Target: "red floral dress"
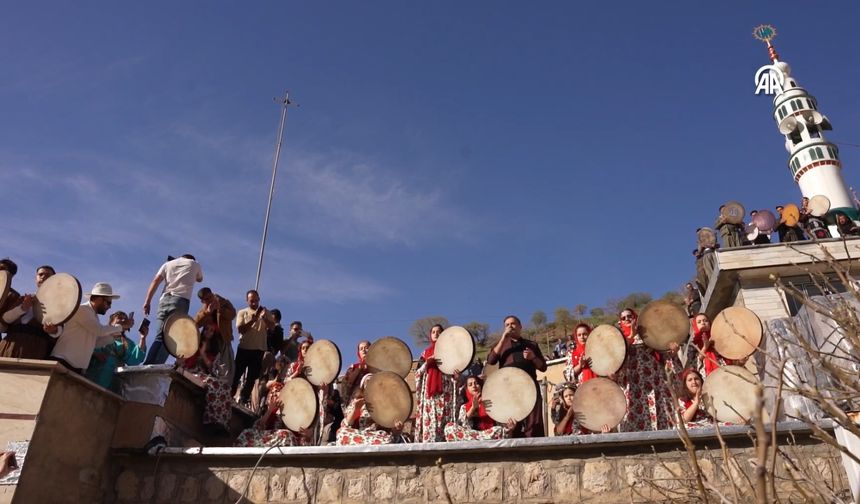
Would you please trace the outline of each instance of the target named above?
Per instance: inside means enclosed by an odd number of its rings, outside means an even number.
[[[213,361],[212,369],[208,369],[202,359],[196,354],[185,361],[186,368],[197,376],[203,381],[205,402],[202,420],[202,424],[218,424],[228,430],[232,414],[231,407],[230,383],[223,371],[224,367],[221,361],[221,353],[209,353],[208,357]]]
[[[471,408],[471,396],[468,403],[461,406],[459,410],[458,423],[448,422],[444,428],[445,440],[449,442],[480,440],[495,440],[504,438],[508,436],[508,432],[505,426],[495,423],[487,414],[483,405],[479,405],[479,412],[477,417],[469,417],[467,413]]]
[[[354,415],[356,400],[354,398],[344,412],[344,419],[340,428],[337,432],[337,445],[379,445],[390,444],[394,439],[391,433],[380,429],[373,421],[367,408],[362,407],[360,415],[357,423],[357,427],[353,427],[348,424],[348,419]]]
[[[573,383],[578,386],[595,377],[595,373],[589,368],[583,367],[578,375],[574,373],[574,368],[580,364],[584,356],[585,350],[585,345],[581,345],[577,344],[568,354],[567,363],[563,375],[568,382]]]
[[[243,430],[236,439],[234,446],[239,447],[278,447],[301,446],[306,444],[304,438],[297,433],[285,428],[277,414],[271,414],[267,423],[265,419],[265,416],[257,420],[251,428]]]
[[[702,402],[700,402],[693,418],[691,421],[685,423],[686,428],[693,428],[710,426],[714,424],[713,418],[706,411]],[[679,415],[682,415],[693,403],[692,399],[679,398]]]
[[[436,366],[434,361],[427,362],[427,360],[432,358],[435,345],[431,344],[422,355],[426,362],[416,371],[416,391],[417,405],[415,427],[415,442],[440,442],[445,441],[445,425],[454,422],[454,405],[455,385],[452,377],[442,374]]]

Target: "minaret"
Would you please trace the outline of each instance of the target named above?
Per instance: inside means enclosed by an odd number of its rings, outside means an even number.
[[[809,198],[818,195],[825,195],[830,201],[832,210],[841,210],[855,220],[858,216],[857,209],[841,174],[842,163],[839,159],[837,146],[825,139],[823,131],[832,129],[830,121],[818,111],[817,100],[796,82],[787,63],[781,61],[771,41],[776,35],[775,29],[767,24],[756,28],[753,33],[754,37],[767,43],[769,56],[772,62],[771,71],[779,71],[782,75],[782,88],[776,92],[773,101],[773,116],[780,132],[786,136],[785,146],[789,154],[788,167],[803,196]]]

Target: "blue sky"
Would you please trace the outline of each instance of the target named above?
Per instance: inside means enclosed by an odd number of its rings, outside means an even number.
[[[0,189],[5,215],[0,255],[13,257],[22,269],[14,285],[20,291],[32,290],[32,269],[45,262],[77,275],[86,288],[96,281],[110,281],[123,296],[113,307],[140,312],[147,284],[167,254],[195,253],[203,265],[207,284],[242,307],[244,291],[253,286],[279,110],[271,99],[288,88],[300,107],[289,110],[261,290],[264,305],[281,308],[286,319],[302,319],[315,336],[337,340],[347,356],[359,339],[406,334],[415,318],[444,314],[455,324],[478,320],[499,328],[502,316],[585,304],[591,307],[636,290],[663,294],[692,277],[696,227],[712,224],[719,204],[735,198],[751,209],[800,200],[786,165],[787,153],[770,115],[770,99],[754,95],[753,74],[768,61],[765,47],[750,36],[755,24],[777,25],[776,48],[834,125],[830,140],[860,144],[860,110],[857,92],[860,3],[754,3],[701,5],[695,2],[546,2],[539,5],[510,2],[29,2],[7,6],[0,24]],[[840,146],[848,185],[859,185],[860,147]]]

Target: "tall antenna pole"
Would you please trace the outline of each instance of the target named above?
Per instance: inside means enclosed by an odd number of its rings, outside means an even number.
[[[263,232],[255,283],[255,290],[259,289],[260,278],[261,274],[265,247],[267,239],[269,220],[273,198],[275,183],[279,161],[288,106],[292,104],[289,98],[289,93],[287,90],[283,98],[274,98],[275,102],[281,104],[282,110],[275,149],[271,182],[264,222]]]

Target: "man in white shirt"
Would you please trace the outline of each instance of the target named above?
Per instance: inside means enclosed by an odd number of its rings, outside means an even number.
[[[48,357],[55,343],[55,339],[61,334],[61,326],[42,324],[35,320],[33,309],[33,305],[36,301],[34,294],[24,294],[17,302],[18,304],[4,313],[0,319],[0,330],[7,332],[7,336],[0,343],[0,357],[8,357],[34,359],[44,359]],[[55,274],[54,267],[47,265],[42,265],[36,269],[35,283],[37,291],[45,280]]]
[[[126,319],[124,323],[116,325],[101,325],[97,315],[104,315],[110,308],[113,300],[121,297],[113,293],[112,288],[108,283],[100,282],[95,284],[90,293],[86,294],[90,302],[81,305],[69,321],[64,324],[62,333],[57,342],[51,354],[50,358],[59,362],[69,369],[82,374],[89,364],[94,349],[98,346],[103,346],[113,342],[115,337],[134,325],[134,319]]]
[[[144,315],[148,316],[150,312],[150,304],[154,294],[161,282],[165,281],[164,290],[160,298],[156,318],[156,330],[155,337],[144,362],[145,365],[154,364],[164,364],[169,355],[163,341],[163,330],[165,320],[174,313],[178,312],[184,314],[189,313],[190,301],[195,282],[203,282],[203,273],[200,265],[192,255],[186,254],[178,258],[169,260],[162,265],[153,279],[148,289],[143,307]]]

